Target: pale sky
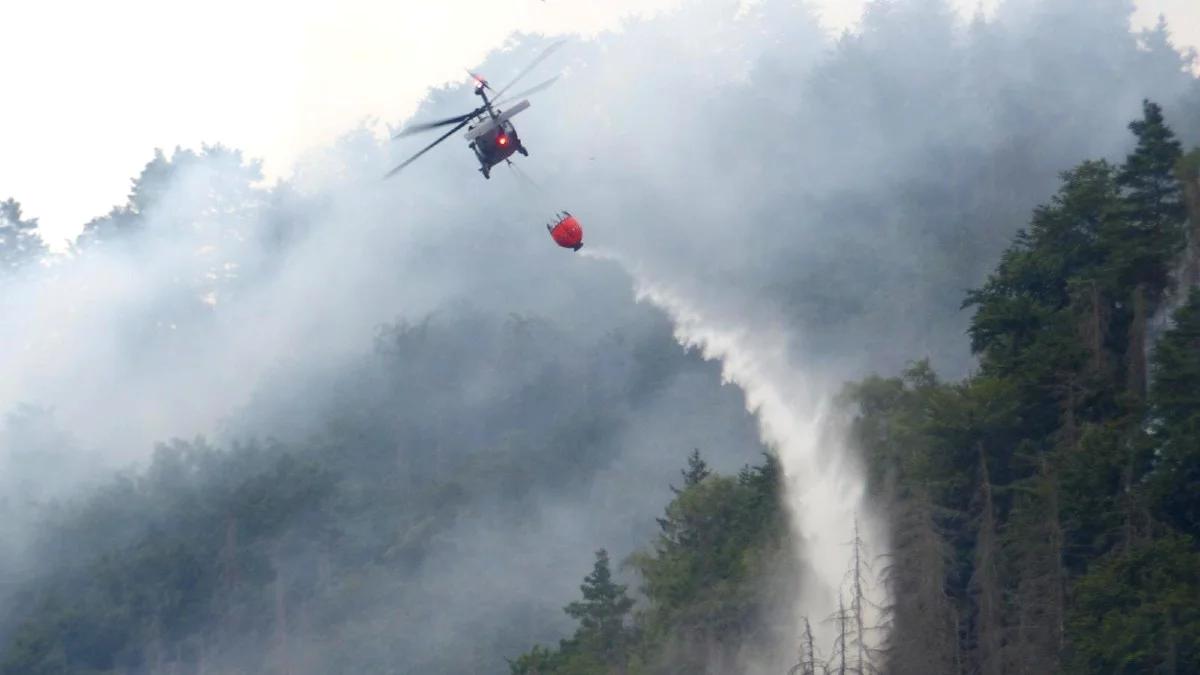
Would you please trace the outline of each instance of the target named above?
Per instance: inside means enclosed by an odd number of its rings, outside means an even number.
[[[367,118],[396,122],[410,114],[428,87],[455,80],[513,31],[590,34],[613,27],[630,12],[650,13],[676,5],[681,0],[391,0],[210,0],[200,3],[171,0],[112,0],[102,3],[73,0],[19,0],[6,6],[0,52],[6,98],[0,104],[0,198],[16,197],[27,213],[40,219],[45,235],[58,249],[85,221],[124,201],[131,179],[150,158],[153,149],[221,142],[264,160],[268,176],[285,176],[299,153],[327,142]],[[1137,26],[1152,26],[1160,12],[1169,18],[1177,44],[1200,46],[1200,0],[1138,0]],[[831,31],[853,28],[867,0],[812,0]],[[996,0],[953,0],[964,13],[996,5]]]

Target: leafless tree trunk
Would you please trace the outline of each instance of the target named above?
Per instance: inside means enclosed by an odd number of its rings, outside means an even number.
[[[1097,374],[1105,372],[1107,365],[1107,360],[1104,342],[1108,329],[1109,313],[1106,306],[1097,281],[1093,279],[1087,282],[1087,287],[1085,293],[1086,297],[1083,301],[1086,316],[1082,322],[1080,331],[1083,343],[1088,346],[1090,354],[1090,370]]]
[[[998,548],[996,516],[989,470],[983,443],[976,444],[980,468],[980,489],[981,507],[980,522],[976,540],[974,575],[971,581],[977,604],[977,659],[979,672],[983,675],[1003,675],[1005,668],[1003,648],[1004,636],[1004,627],[1001,582],[997,564]]]
[[[889,630],[884,653],[887,672],[893,675],[924,675],[928,673],[962,673],[959,639],[958,609],[946,592],[946,574],[953,552],[937,530],[934,520],[934,508],[927,494],[919,490],[901,502],[893,502],[891,523],[893,548],[882,576],[889,589],[893,604],[887,610]]]
[[[1063,535],[1059,519],[1058,490],[1057,477],[1050,461],[1044,456],[1039,459],[1039,472],[1032,480],[1032,486],[1020,497],[1009,525],[1015,532],[1016,540],[1011,543],[1016,552],[1016,623],[1013,670],[1026,675],[1058,673],[1059,657],[1063,646],[1064,598],[1065,573],[1062,567]]]
[[[1060,510],[1060,495],[1057,471],[1043,458],[1041,470],[1049,492],[1045,521],[1049,537],[1050,554],[1052,566],[1050,597],[1052,603],[1050,628],[1056,654],[1061,654],[1064,644],[1066,605],[1066,571],[1064,567],[1064,558],[1066,538],[1062,525]]]
[[[831,675],[847,675],[855,672],[850,663],[851,658],[848,652],[853,631],[853,620],[850,611],[846,608],[844,596],[839,592],[839,601],[838,610],[825,620],[834,624],[836,628],[836,633],[833,643],[829,662],[825,664],[825,673]]]
[[[1133,318],[1129,329],[1127,353],[1128,366],[1127,375],[1127,390],[1139,400],[1144,398],[1146,391],[1146,338],[1147,304],[1145,283],[1140,283],[1133,289],[1132,300]]]
[[[867,576],[871,571],[864,540],[860,537],[858,517],[854,521],[853,539],[850,543],[852,549],[851,564],[847,577],[850,593],[850,619],[852,623],[853,653],[852,672],[864,674],[877,672],[873,664],[876,650],[868,644],[869,633],[875,630],[877,626],[868,626],[866,616],[870,603],[866,593],[871,581]]]
[[[818,658],[810,622],[806,616],[803,620],[803,630],[801,638],[799,661],[793,668],[788,671],[788,675],[820,675],[824,670],[824,666]]]
[[[845,675],[849,672],[848,663],[847,647],[849,638],[849,627],[850,623],[848,614],[845,607],[843,599],[839,593],[839,606],[837,618],[838,630],[838,637],[836,638],[835,649],[838,661],[838,675]]]

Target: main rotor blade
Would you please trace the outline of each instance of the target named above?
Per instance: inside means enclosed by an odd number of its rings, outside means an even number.
[[[469,69],[465,69],[469,76],[476,82],[477,86],[481,86],[487,89],[492,90],[492,88],[485,78]]]
[[[384,176],[385,179],[395,174],[413,162],[428,151],[467,125],[471,118],[464,120],[401,164],[390,171]]]
[[[554,84],[562,75],[555,75],[555,76],[535,86],[516,94],[511,95],[496,103],[497,106],[506,104],[514,100],[521,99],[543,90]]]
[[[409,125],[393,136],[393,140],[424,131],[436,128],[450,124],[456,124],[469,119],[480,113],[484,109],[477,109],[477,110],[461,115],[436,121]]]
[[[492,98],[499,99],[509,89],[521,79],[530,72],[540,63],[550,56],[555,51],[568,41],[564,39],[550,45],[507,85],[494,93]]]

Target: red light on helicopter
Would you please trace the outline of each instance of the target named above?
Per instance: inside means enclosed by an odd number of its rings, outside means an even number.
[[[500,135],[497,139],[498,144],[502,146],[507,144],[508,140],[506,136],[502,135]]]

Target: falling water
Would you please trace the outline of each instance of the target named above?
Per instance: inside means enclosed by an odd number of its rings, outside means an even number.
[[[747,410],[756,416],[761,440],[777,453],[785,478],[785,493],[797,556],[806,567],[794,608],[798,636],[802,618],[810,619],[819,644],[827,655],[833,640],[833,625],[824,621],[838,610],[839,594],[846,594],[856,522],[869,560],[886,553],[886,535],[866,505],[866,477],[857,456],[847,446],[844,421],[830,397],[830,388],[790,358],[788,332],[779,321],[774,326],[740,322],[738,317],[721,316],[719,320],[694,301],[609,252],[592,250],[587,257],[618,262],[633,276],[636,301],[647,302],[662,310],[673,322],[675,339],[686,349],[697,349],[706,360],[720,361],[723,381],[735,384],[744,391]],[[867,589],[869,603],[864,607],[866,625],[879,626],[881,619],[879,608],[887,605],[882,585],[876,583]],[[876,630],[867,639],[876,644],[883,636]]]

